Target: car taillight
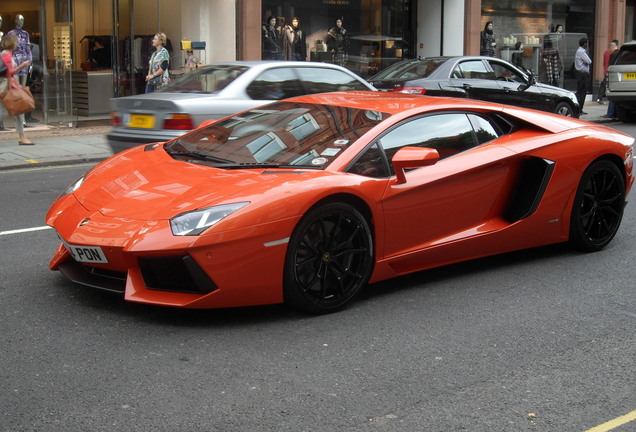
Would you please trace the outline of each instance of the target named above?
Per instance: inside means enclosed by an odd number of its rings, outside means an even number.
[[[189,130],[194,129],[194,125],[192,120],[190,116],[186,114],[173,114],[165,117],[164,122],[163,129],[182,130]]]
[[[121,117],[119,112],[111,112],[111,122],[112,126],[122,126],[122,122]]]
[[[403,87],[399,88],[394,88],[391,92],[396,92],[410,94],[420,94],[422,95],[426,93],[426,89],[421,87]]]

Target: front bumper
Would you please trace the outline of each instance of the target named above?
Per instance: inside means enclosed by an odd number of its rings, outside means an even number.
[[[121,294],[129,301],[159,305],[190,308],[223,308],[281,303],[283,299],[282,289],[283,273],[287,243],[280,240],[288,238],[296,221],[291,219],[264,224],[260,226],[223,232],[209,233],[199,236],[173,236],[168,221],[144,221],[104,216],[100,213],[87,211],[70,194],[56,202],[49,213],[47,223],[55,228],[62,240],[50,263],[51,270],[57,270],[76,283]],[[75,260],[64,243],[76,246],[100,247],[109,263],[80,263]],[[90,223],[82,225],[88,218]]]

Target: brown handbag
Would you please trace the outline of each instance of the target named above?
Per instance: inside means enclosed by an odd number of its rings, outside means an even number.
[[[24,86],[13,88],[10,85],[8,91],[1,96],[4,105],[9,115],[14,116],[35,110],[35,101],[28,87]]]

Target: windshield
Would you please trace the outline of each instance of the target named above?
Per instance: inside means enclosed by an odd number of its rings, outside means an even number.
[[[214,93],[220,91],[248,69],[246,66],[232,65],[219,65],[210,67],[204,67],[185,74],[180,78],[171,82],[165,87],[158,90],[164,92],[202,93]]]
[[[447,59],[439,58],[430,58],[432,59],[415,60],[402,63],[397,63],[388,67],[373,77],[373,80],[386,79],[400,79],[423,78],[427,77],[440,66],[447,61]]]
[[[297,167],[299,166],[323,169],[340,154],[371,128],[391,115],[376,111],[327,105],[306,104],[289,102],[277,102],[258,109],[254,109],[215,123],[187,134],[167,145],[166,149],[174,158],[207,164],[221,168],[247,168],[255,166]]]
[[[624,45],[620,50],[618,54],[617,58],[613,64],[620,65],[631,65],[636,64],[636,45]]]

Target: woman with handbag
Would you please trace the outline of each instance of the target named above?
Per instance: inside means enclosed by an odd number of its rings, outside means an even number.
[[[25,61],[17,66],[12,54],[17,46],[17,36],[10,34],[5,34],[2,38],[1,42],[2,52],[1,56],[3,64],[7,67],[6,78],[0,78],[0,95],[2,95],[12,88],[20,88],[21,86],[14,77],[15,73],[24,68],[29,66],[29,62]],[[31,145],[35,144],[24,135],[24,113],[15,116],[16,122],[16,129],[19,139],[19,145]],[[0,103],[0,118],[8,116],[4,105]]]
[[[152,55],[149,61],[149,71],[145,80],[147,84],[146,89],[146,93],[151,93],[157,88],[167,84],[170,80],[168,69],[169,65],[169,54],[165,46],[167,42],[167,36],[163,33],[156,33],[152,41],[152,45],[156,50]]]

